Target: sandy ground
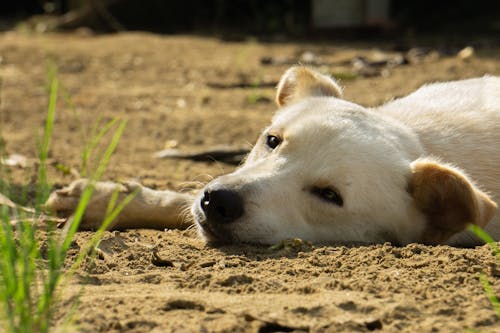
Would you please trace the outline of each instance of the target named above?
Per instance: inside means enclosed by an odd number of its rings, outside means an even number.
[[[69,95],[73,108],[60,97],[51,146],[49,176],[56,186],[67,184],[85,171],[82,165],[82,151],[96,124],[117,117],[128,120],[126,130],[105,174],[104,179],[120,180],[135,179],[148,186],[181,190],[196,188],[214,176],[229,172],[235,168],[228,164],[154,159],[152,153],[165,148],[207,148],[217,144],[250,146],[273,114],[274,85],[288,64],[262,65],[261,57],[298,61],[306,51],[311,52],[324,71],[342,75],[346,98],[365,105],[375,105],[407,93],[426,82],[474,77],[488,73],[500,75],[499,49],[482,49],[465,61],[454,56],[424,57],[418,63],[385,69],[383,75],[352,78],[350,60],[357,55],[381,58],[376,48],[388,51],[395,45],[357,45],[341,43],[262,43],[254,40],[231,42],[193,36],[161,36],[138,33],[98,36],[82,34],[30,36],[10,32],[0,35],[1,123],[7,154],[21,154],[31,160],[36,158],[36,145],[40,140],[48,102],[47,83],[50,64],[57,64],[63,95]],[[412,332],[499,332],[500,325],[478,279],[479,273],[484,271],[496,294],[500,295],[500,266],[486,246],[470,249],[412,244],[404,247],[395,247],[388,244],[369,246],[315,245],[292,243],[282,249],[244,245],[213,248],[204,245],[193,230],[177,231],[132,230],[106,233],[97,257],[86,261],[72,282],[61,291],[62,304],[57,311],[57,324],[81,292],[73,328],[86,332]],[[15,184],[29,183],[36,171],[29,167],[9,167],[9,174]],[[80,232],[69,254],[73,257],[92,235],[88,232]]]

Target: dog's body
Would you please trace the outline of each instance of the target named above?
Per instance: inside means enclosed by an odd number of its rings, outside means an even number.
[[[389,241],[400,244],[415,242],[472,245],[478,240],[463,231],[469,222],[484,227],[496,239],[500,239],[500,221],[494,200],[500,199],[500,78],[488,77],[425,86],[408,96],[370,110],[340,99],[341,89],[330,78],[303,67],[293,67],[284,74],[278,87],[277,102],[282,107],[256,144],[243,165],[231,174],[220,177],[208,184],[195,198],[168,191],[153,191],[139,186],[141,193],[121,214],[114,227],[178,227],[183,221],[178,213],[181,206],[191,203],[191,214],[201,233],[208,240],[232,242],[274,243],[286,238],[296,237],[318,242],[362,242],[373,243]],[[72,190],[85,186],[85,181],[66,189],[54,192],[47,205],[55,211],[66,211],[74,208],[78,195],[71,194]],[[93,202],[86,217],[87,227],[95,227],[100,221],[98,216],[107,210],[103,198]],[[105,197],[112,194],[113,185],[96,185],[98,194]],[[153,221],[141,222],[141,216],[155,215]],[[158,206],[169,214],[159,214]]]
[[[413,133],[417,136],[422,150],[422,156],[430,156],[443,162],[448,163],[464,171],[479,188],[489,194],[491,199],[497,202],[500,198],[500,78],[496,77],[486,76],[485,77],[425,86],[408,96],[379,107],[374,110],[398,120],[410,128]],[[485,227],[486,231],[496,239],[500,240],[500,215],[496,213]],[[470,233],[461,233],[451,238],[447,243],[458,244],[469,244],[476,243],[476,239],[472,237]]]

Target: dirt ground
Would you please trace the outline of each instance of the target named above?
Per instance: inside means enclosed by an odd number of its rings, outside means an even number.
[[[15,184],[30,182],[35,172],[28,163],[35,158],[47,110],[48,97],[47,82],[51,63],[57,65],[62,86],[51,145],[49,176],[57,187],[67,184],[83,173],[81,151],[92,135],[92,128],[114,117],[128,120],[126,130],[104,176],[112,180],[135,179],[150,187],[190,190],[215,176],[232,171],[234,166],[218,162],[200,162],[154,159],[154,152],[167,148],[207,148],[221,143],[249,147],[275,111],[273,86],[290,63],[313,58],[322,70],[340,76],[347,99],[366,105],[375,105],[405,94],[427,82],[474,77],[488,73],[500,75],[499,47],[482,47],[465,60],[454,55],[432,52],[411,64],[384,68],[381,75],[354,75],[351,61],[355,55],[379,59],[390,52],[396,44],[297,43],[287,42],[263,43],[251,39],[237,43],[196,36],[161,36],[143,33],[130,33],[96,36],[82,32],[72,34],[32,36],[9,32],[0,35],[1,131],[7,154],[20,154],[28,158],[27,167],[8,167]],[[500,296],[500,267],[487,246],[469,249],[413,244],[401,248],[386,244],[370,246],[315,245],[289,243],[284,249],[243,245],[214,248],[204,244],[193,230],[179,231],[130,230],[106,233],[97,258],[87,260],[74,279],[61,292],[62,305],[57,312],[58,323],[63,322],[63,315],[81,292],[73,328],[85,332],[458,332],[499,332],[500,324],[477,278],[484,271],[496,294]],[[80,231],[73,245],[70,256],[75,256],[92,234]],[[64,99],[65,95],[71,99],[72,109]],[[269,59],[290,59],[269,63]]]

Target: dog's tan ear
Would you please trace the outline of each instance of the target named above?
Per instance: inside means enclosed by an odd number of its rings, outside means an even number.
[[[433,161],[420,159],[412,163],[412,172],[408,189],[415,202],[416,206],[423,212],[427,219],[427,225],[423,233],[422,242],[429,244],[441,244],[455,234],[465,229],[469,223],[484,227],[494,216],[497,206],[485,193],[481,191],[469,180],[465,174],[456,168]]]
[[[276,103],[281,107],[297,101],[303,98],[313,96],[324,96],[341,97],[342,93],[341,87],[330,77],[319,73],[307,67],[301,66],[294,66],[289,69],[283,74],[277,87]]]

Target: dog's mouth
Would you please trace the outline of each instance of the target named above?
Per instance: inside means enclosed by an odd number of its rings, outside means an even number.
[[[210,223],[206,218],[204,214],[196,209],[196,213],[194,215],[194,219],[195,223],[204,239],[208,242],[211,243],[226,244],[234,242],[234,238],[231,232],[225,228],[221,226],[217,227]]]
[[[229,231],[220,229],[221,228],[215,228],[208,223],[197,223],[198,227],[199,227],[202,234],[208,243],[215,244],[227,244],[234,243],[233,237]]]

